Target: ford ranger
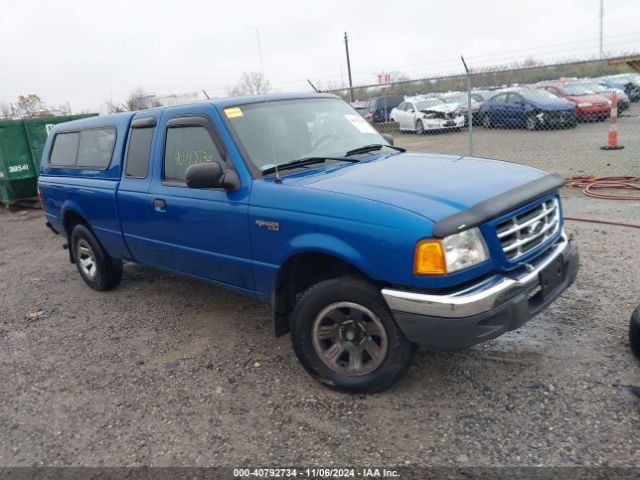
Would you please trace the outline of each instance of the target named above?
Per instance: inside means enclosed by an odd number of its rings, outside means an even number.
[[[97,291],[116,287],[123,274],[123,262],[137,262],[210,282],[272,305],[276,335],[291,334],[294,351],[305,369],[324,384],[347,391],[380,391],[396,382],[411,364],[417,344],[434,349],[459,349],[492,339],[525,323],[557,298],[575,279],[579,263],[576,243],[564,233],[559,193],[564,179],[530,167],[491,159],[406,152],[382,135],[340,98],[322,93],[233,98],[83,119],[54,126],[46,144],[39,180],[39,193],[48,225],[67,239],[70,259],[87,285]]]

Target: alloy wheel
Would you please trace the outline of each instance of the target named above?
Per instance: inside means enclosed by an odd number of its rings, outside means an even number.
[[[360,376],[368,374],[377,369],[385,360],[388,350],[388,339],[386,331],[380,319],[372,311],[361,305],[350,302],[337,302],[326,307],[316,316],[312,329],[312,341],[315,352],[323,363],[334,372],[348,376]]]

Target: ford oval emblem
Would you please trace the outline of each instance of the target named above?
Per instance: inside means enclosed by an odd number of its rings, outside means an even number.
[[[529,231],[531,235],[536,235],[540,233],[543,229],[545,225],[543,221],[538,221],[529,228]]]

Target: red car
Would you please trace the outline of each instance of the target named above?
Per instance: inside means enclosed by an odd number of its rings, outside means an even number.
[[[619,115],[630,107],[630,100],[624,91],[615,89],[605,87],[594,81],[581,81],[571,85],[579,84],[593,93],[604,97],[611,101],[613,100],[613,94],[615,90],[617,99],[617,110]]]
[[[611,101],[602,95],[595,94],[582,84],[569,84],[557,82],[559,83],[548,83],[539,85],[538,88],[544,89],[575,104],[578,118],[583,121],[603,120],[609,117],[611,112]]]

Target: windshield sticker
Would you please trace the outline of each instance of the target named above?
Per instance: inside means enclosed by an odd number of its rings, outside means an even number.
[[[243,113],[241,109],[237,107],[232,107],[234,108],[226,108],[224,111],[228,119],[229,118],[243,117]]]
[[[356,114],[344,114],[344,117],[356,128],[362,133],[377,133],[375,129],[362,117]]]

